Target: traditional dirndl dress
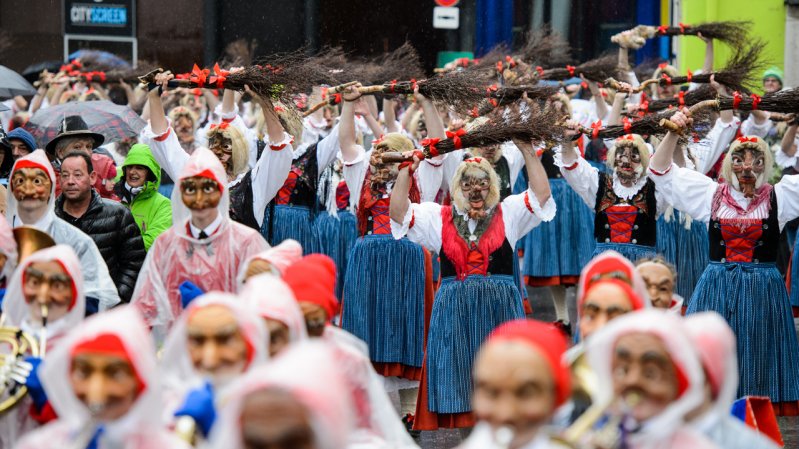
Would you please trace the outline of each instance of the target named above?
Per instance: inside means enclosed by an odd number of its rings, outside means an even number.
[[[686,314],[710,310],[718,312],[727,320],[736,336],[740,380],[737,396],[766,396],[770,398],[777,414],[799,415],[799,346],[792,316],[790,303],[783,280],[775,265],[780,232],[776,194],[772,191],[769,198],[770,208],[766,219],[718,218],[717,212],[721,201],[714,201],[709,230],[709,248],[710,262],[698,282],[688,306]]]
[[[524,256],[523,273],[527,285],[538,287],[576,284],[583,266],[589,261],[595,247],[595,242],[592,236],[594,213],[564,180],[551,155],[545,151],[542,155],[541,159],[548,176],[552,196],[557,206],[558,213],[552,221],[542,223],[531,231],[523,240],[524,246]]]
[[[357,220],[354,214],[349,210],[350,202],[350,194],[345,181],[340,179],[335,191],[335,202],[336,212],[332,213],[325,210],[318,214],[315,223],[319,240],[318,245],[320,252],[332,258],[336,264],[337,270],[337,276],[336,297],[341,298],[349,255],[357,239]],[[320,195],[320,197],[327,199],[327,195]]]
[[[671,209],[673,213],[665,213],[657,220],[657,251],[669,262],[675,266],[677,273],[675,292],[684,298],[690,298],[697,282],[709,262],[707,242],[708,236],[707,227],[704,223],[693,220],[688,216],[677,210]]]
[[[292,165],[284,184],[267,207],[264,216],[261,232],[264,237],[272,246],[276,246],[286,239],[294,239],[302,245],[303,254],[319,253],[321,250],[318,226],[315,221],[319,206],[317,196],[318,178],[317,145],[313,143],[303,154],[292,161]]]
[[[342,327],[368,344],[370,357],[378,373],[385,376],[395,376],[413,380],[420,380],[423,359],[426,276],[426,254],[421,246],[406,239],[395,240],[391,233],[389,213],[389,197],[377,201],[366,213],[366,232],[354,244],[348,261],[343,294]]]

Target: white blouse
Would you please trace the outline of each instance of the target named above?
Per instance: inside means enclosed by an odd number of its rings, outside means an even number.
[[[533,192],[529,189],[522,193],[509,196],[498,206],[502,211],[506,238],[511,246],[515,247],[517,241],[543,221],[549,221],[554,218],[556,211],[556,204],[551,196],[544,205],[540,205]],[[432,202],[412,203],[408,209],[402,223],[391,220],[392,234],[396,240],[406,236],[412,241],[421,245],[434,252],[439,252],[442,245],[442,231],[443,225],[441,211],[445,206]],[[468,225],[472,233],[478,224],[475,220],[469,219]],[[466,216],[465,212],[456,208],[455,212],[462,216]],[[413,226],[409,225],[413,220]]]

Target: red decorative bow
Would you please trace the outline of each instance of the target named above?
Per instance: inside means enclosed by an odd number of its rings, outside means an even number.
[[[643,102],[639,104],[639,111],[646,113],[649,111],[649,102],[647,101],[643,101]]]
[[[621,140],[634,141],[635,139],[633,135],[631,134],[625,134],[617,139],[617,140]]]
[[[507,55],[505,57],[506,62],[507,62],[509,67],[512,68],[513,68],[516,66],[516,62],[511,56]]]
[[[418,85],[416,79],[412,78],[410,81],[412,90],[414,91],[417,89]]]
[[[740,92],[736,91],[734,92],[733,93],[733,110],[738,109],[738,105],[739,106],[742,99]]]
[[[622,122],[623,122],[624,130],[625,134],[629,134],[631,130],[631,124],[630,120],[626,117],[623,117]]]
[[[440,154],[435,146],[440,142],[440,138],[426,138],[420,142],[423,147],[427,148],[429,153],[431,157],[435,157]]]
[[[687,70],[686,79],[687,77],[687,82],[692,82],[692,78],[693,74],[690,70]]]
[[[474,157],[472,158],[466,159],[465,162],[470,163],[476,163],[478,164],[482,162],[482,158],[478,157]]]
[[[496,64],[496,70],[501,73],[504,69],[503,62],[501,61],[497,61]]]
[[[658,26],[658,33],[662,35],[664,35],[667,33],[668,27],[667,25],[660,25],[662,26]]]
[[[662,70],[668,66],[668,63],[664,62],[662,64],[661,62],[658,66],[659,69]]]
[[[228,122],[223,122],[221,123],[215,124],[217,123],[211,124],[210,129],[213,130],[218,128],[220,130],[226,130],[229,126],[230,123]]]
[[[479,117],[479,111],[477,107],[475,105],[470,112],[470,115],[475,118]]]
[[[761,97],[755,94],[751,94],[752,102],[752,110],[757,110],[758,106],[761,101]]]
[[[398,80],[394,79],[390,81],[390,83],[389,92],[393,94],[395,91],[395,87],[397,83],[397,81]]]
[[[569,72],[570,76],[574,77],[575,69],[576,67],[569,65],[567,65],[566,68]]]
[[[680,33],[683,34],[685,33],[685,29],[688,25],[685,24],[681,22],[677,24],[678,25],[680,29]]]
[[[375,147],[381,143],[382,143],[384,137],[385,136],[381,134],[378,138],[372,141],[372,146]]]
[[[194,64],[191,73],[190,77],[190,81],[196,85],[196,87],[202,88],[206,85],[207,78],[210,72],[208,69],[200,69],[197,64]]]
[[[738,142],[743,143],[758,143],[758,138],[754,136],[749,137],[745,136],[741,136],[736,139]]]
[[[446,131],[446,138],[453,140],[453,145],[455,149],[462,149],[462,144],[461,137],[465,135],[466,133],[465,129],[461,128],[454,132]]]
[[[666,73],[662,73],[661,76],[664,80],[666,80],[667,85],[671,85],[672,83],[672,79]]]
[[[599,120],[598,121],[591,124],[592,134],[592,139],[594,139],[598,138],[599,133],[602,126],[602,122],[603,121]]]
[[[544,74],[544,69],[540,66],[536,66],[535,71],[540,75],[538,76],[543,76]]]
[[[497,84],[492,84],[486,88],[486,90],[489,95],[493,92],[495,92],[499,89],[498,88]]]
[[[215,76],[211,76],[209,80],[209,84],[216,84],[216,88],[224,88],[224,83],[227,77],[231,72],[224,70],[220,68],[218,63],[216,63],[213,69]]]
[[[685,106],[684,93],[685,92],[681,90],[678,94],[678,102],[680,107],[681,107]]]

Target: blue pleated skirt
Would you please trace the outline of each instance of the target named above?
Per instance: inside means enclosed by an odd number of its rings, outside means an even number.
[[[336,264],[337,271],[336,296],[340,299],[341,288],[343,281],[343,277],[339,276],[345,271],[346,264],[343,253],[343,247],[340,240],[341,228],[341,222],[339,218],[331,215],[326,211],[321,211],[316,217],[315,223],[317,235],[319,240],[317,244],[320,252],[330,257]]]
[[[657,253],[655,247],[634,244],[616,243],[596,243],[595,249],[592,255],[592,258],[608,250],[613,250],[619,253],[634,263],[639,259],[649,257],[654,257]]]
[[[271,246],[275,246],[287,239],[293,239],[299,242],[302,246],[303,250],[303,254],[317,253],[321,251],[319,244],[319,237],[316,224],[311,219],[310,209],[304,206],[290,205],[276,205],[274,208],[274,213],[270,215],[270,208],[267,208],[261,229],[261,233]],[[272,226],[272,238],[269,242],[269,229],[270,223],[274,223]]]
[[[462,413],[471,411],[472,366],[475,355],[483,341],[494,328],[507,321],[524,317],[524,311],[518,289],[513,276],[503,275],[482,276],[472,275],[461,281],[451,277],[444,278],[435,298],[430,323],[427,354],[428,403],[430,411],[438,413]]]
[[[691,298],[694,288],[709,262],[708,235],[707,224],[692,219],[689,230],[685,226],[685,216],[675,209],[673,217],[667,221],[662,215],[657,222],[657,251],[667,260],[675,266],[678,274],[676,282],[675,292],[684,298]]]
[[[338,241],[339,246],[340,262],[338,275],[339,279],[339,287],[338,294],[341,299],[349,259],[353,248],[358,238],[357,217],[352,212],[345,210],[339,210],[338,213],[339,223],[340,221]]]
[[[524,239],[524,275],[539,278],[547,278],[569,276],[579,276],[583,266],[588,262],[595,249],[595,241],[593,237],[594,213],[568,185],[564,179],[550,179],[551,190],[558,212],[552,221],[539,223]]]
[[[718,312],[727,320],[736,335],[740,380],[737,396],[753,395],[770,397],[772,402],[790,402],[799,400],[799,348],[788,296],[782,279],[774,264],[736,263],[710,262],[697,284],[687,310],[687,314],[711,310]]]
[[[390,235],[369,235],[357,240],[350,255],[346,273],[343,295],[342,327],[367,343],[372,362],[397,363],[413,367],[422,367],[424,344],[425,269],[423,248],[407,239],[396,240]]]
[[[794,243],[791,266],[790,302],[792,306],[799,307],[799,246]],[[796,241],[799,241],[799,233],[797,233]]]

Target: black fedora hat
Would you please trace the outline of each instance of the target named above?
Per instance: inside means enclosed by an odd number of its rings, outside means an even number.
[[[104,140],[104,135],[90,131],[85,121],[80,116],[74,115],[72,116],[66,116],[59,127],[57,136],[48,143],[45,148],[47,153],[51,154],[55,154],[55,149],[57,142],[64,138],[80,137],[87,138],[91,138],[94,142],[94,149],[103,144]]]

